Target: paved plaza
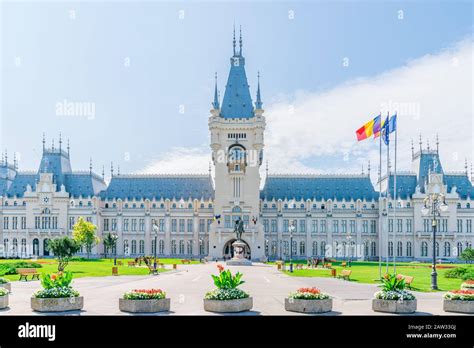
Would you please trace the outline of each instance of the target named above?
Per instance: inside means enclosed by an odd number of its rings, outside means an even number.
[[[178,266],[178,270],[166,272],[156,276],[138,276],[100,277],[78,278],[73,281],[73,287],[79,291],[85,302],[83,311],[78,312],[56,313],[71,315],[131,315],[118,310],[118,299],[127,291],[133,289],[162,288],[171,299],[171,311],[167,313],[159,313],[155,315],[220,315],[203,311],[203,297],[206,292],[214,287],[210,274],[217,274],[216,262],[211,262],[206,264]],[[309,287],[316,286],[333,297],[333,311],[322,315],[391,315],[383,313],[374,313],[371,308],[371,300],[378,287],[372,284],[363,284],[330,278],[291,277],[279,272],[275,266],[256,263],[252,266],[229,267],[233,273],[237,271],[244,273],[242,289],[250,293],[254,302],[253,310],[239,315],[308,315],[284,311],[284,299],[290,292],[302,287]],[[30,309],[30,298],[32,293],[41,287],[38,281],[12,282],[12,293],[10,297],[10,307],[0,311],[0,315],[46,315],[34,312]],[[413,315],[447,315],[442,309],[442,293],[425,293],[415,292],[418,302],[418,311]]]

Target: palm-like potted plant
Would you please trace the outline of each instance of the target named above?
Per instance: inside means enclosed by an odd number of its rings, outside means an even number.
[[[122,298],[119,299],[119,308],[121,311],[135,313],[152,313],[166,311],[170,311],[170,299],[166,297],[166,293],[160,289],[136,289],[125,293]]]
[[[416,311],[417,303],[415,296],[409,291],[405,290],[406,286],[404,278],[394,274],[387,274],[381,279],[382,283],[381,291],[376,292],[372,301],[372,309],[379,312],[400,313],[412,313]]]
[[[73,289],[70,285],[73,277],[71,272],[60,272],[57,274],[43,274],[41,278],[41,284],[43,288],[34,293],[31,299],[31,306],[33,310],[41,312],[55,312],[76,310],[80,310],[83,308],[84,300],[82,296],[80,296],[79,292]]]
[[[285,310],[289,311],[305,313],[321,313],[328,312],[332,310],[332,300],[328,294],[323,293],[318,289],[314,287],[310,288],[301,288],[296,291],[289,294],[288,298],[285,298]]]
[[[218,265],[219,275],[211,275],[215,284],[216,288],[206,293],[204,300],[204,310],[212,312],[238,312],[247,311],[251,309],[253,305],[253,301],[249,294],[237,287],[245,282],[240,278],[244,275],[238,272],[234,276],[229,270],[225,270],[223,266]]]
[[[9,293],[10,291],[5,288],[0,288],[0,309],[3,309],[8,307],[9,303]]]
[[[463,313],[474,314],[474,280],[468,280],[461,284],[461,289],[448,291],[443,297],[443,310],[447,312],[454,312]]]
[[[2,277],[0,277],[0,288],[4,288],[8,290],[10,293],[11,291],[11,285],[10,281],[6,278]]]

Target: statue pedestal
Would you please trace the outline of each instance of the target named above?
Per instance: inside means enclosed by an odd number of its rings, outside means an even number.
[[[251,266],[252,262],[244,257],[245,247],[246,247],[246,243],[240,240],[238,240],[231,244],[234,250],[234,257],[230,260],[226,262],[226,265],[238,265]]]

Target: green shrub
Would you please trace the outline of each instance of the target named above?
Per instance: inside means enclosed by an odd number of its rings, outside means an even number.
[[[206,293],[205,295],[205,299],[212,300],[217,300],[221,301],[247,298],[250,296],[246,292],[242,290],[237,288],[226,289],[220,288],[218,288],[213,290]]]
[[[34,293],[32,297],[39,298],[62,298],[77,297],[79,296],[79,292],[75,290],[70,287],[54,287],[56,288],[44,289],[40,290]]]
[[[445,277],[448,278],[456,278],[464,280],[467,280],[474,279],[474,268],[472,267],[456,267],[445,272]]]
[[[41,268],[42,266],[38,263],[33,262],[17,261],[19,262],[5,263],[0,264],[0,276],[7,275],[17,274],[16,268]]]
[[[4,288],[0,288],[0,297],[3,296],[5,296],[9,294],[9,291],[8,290]]]
[[[9,280],[6,278],[0,277],[0,284],[4,284],[9,283]]]
[[[144,300],[159,299],[163,299],[166,297],[166,293],[160,289],[137,289],[125,293],[123,297],[124,299],[133,300]]]

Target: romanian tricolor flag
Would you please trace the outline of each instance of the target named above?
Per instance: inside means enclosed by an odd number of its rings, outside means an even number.
[[[368,122],[356,131],[357,140],[360,141],[364,140],[371,137],[371,136],[375,134],[379,135],[381,127],[381,115],[379,115],[375,117],[375,118]]]

